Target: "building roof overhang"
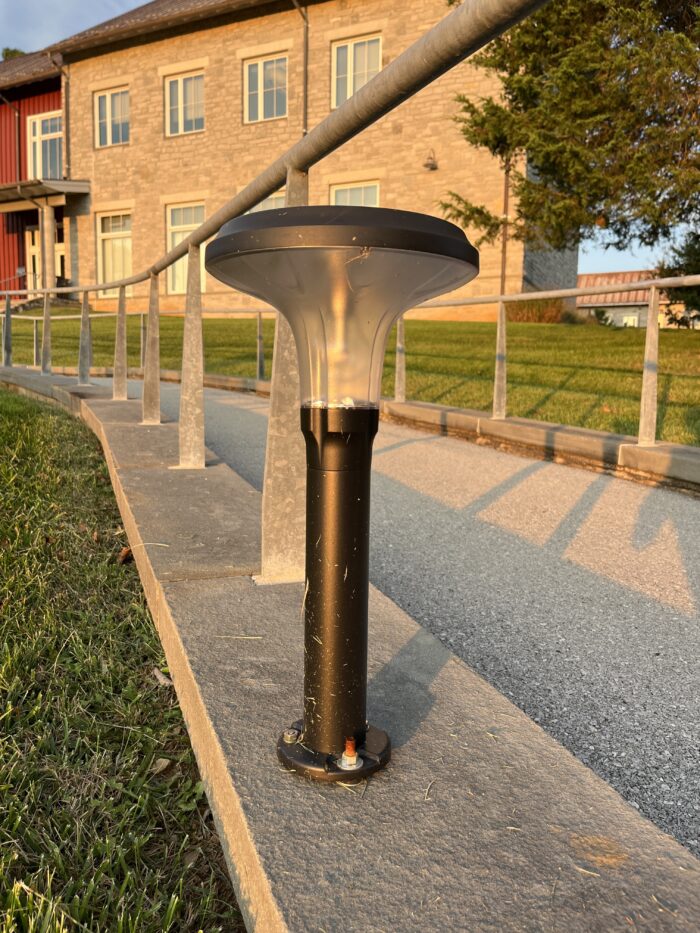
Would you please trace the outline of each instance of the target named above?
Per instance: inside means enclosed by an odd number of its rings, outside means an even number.
[[[90,182],[86,180],[46,179],[33,179],[0,185],[0,212],[5,213],[10,211],[31,209],[35,207],[34,201],[44,202],[48,204],[65,203],[66,198],[72,195],[81,196],[90,193]]]

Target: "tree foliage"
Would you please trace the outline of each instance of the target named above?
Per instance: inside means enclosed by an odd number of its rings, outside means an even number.
[[[649,246],[665,239],[678,223],[697,224],[700,219],[700,32],[697,0],[554,0],[486,47],[473,62],[500,78],[502,94],[476,100],[460,97],[461,111],[457,118],[467,142],[486,149],[509,167],[515,204],[509,224],[510,237],[561,250],[603,233],[605,243],[622,249],[636,239]],[[451,192],[442,207],[451,218],[481,231],[481,241],[493,242],[502,232],[503,218],[458,192]]]
[[[18,57],[26,54],[21,50],[15,48],[7,47],[2,48],[2,59],[3,61]]]
[[[658,271],[661,277],[671,277],[700,274],[700,232],[694,231],[689,231],[684,240],[678,245],[672,248],[667,258],[661,263]],[[700,286],[671,289],[666,290],[672,303],[677,302],[684,302],[686,313],[679,315],[671,311],[667,312],[667,318],[669,323],[682,327],[689,327],[694,320],[700,319]]]

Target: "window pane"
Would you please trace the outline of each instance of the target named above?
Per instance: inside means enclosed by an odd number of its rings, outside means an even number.
[[[332,189],[332,203],[341,206],[355,206],[378,207],[378,184],[369,184],[367,185],[358,185]]]
[[[197,75],[193,80],[194,101],[193,105],[194,111],[194,126],[195,130],[200,130],[204,129],[204,79],[203,75]]]
[[[270,90],[274,89],[275,83],[275,62],[271,60],[263,63],[263,90]]]
[[[282,208],[285,206],[286,197],[284,193],[276,193],[266,198],[261,202],[250,209],[247,213],[251,213]]]
[[[178,92],[178,84],[177,79],[169,81],[169,133],[172,135],[180,132],[179,125],[178,102],[179,97]]]
[[[203,101],[203,75],[182,78],[183,92],[183,132],[191,132],[204,128]]]
[[[248,67],[248,121],[253,122],[259,120],[258,103],[258,63],[250,63]]]
[[[107,145],[107,131],[106,112],[107,100],[106,95],[98,95],[98,145],[103,146]]]
[[[342,45],[335,48],[336,58],[336,105],[342,104],[348,97],[347,85],[348,71],[348,45]]]
[[[355,43],[353,49],[353,93],[365,84],[367,80],[367,43],[363,41]]]
[[[380,39],[378,38],[367,41],[367,66],[368,80],[375,76],[381,69],[380,56]]]

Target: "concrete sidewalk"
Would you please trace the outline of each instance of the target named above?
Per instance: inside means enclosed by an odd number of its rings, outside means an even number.
[[[631,804],[699,855],[700,847],[700,501],[682,493],[638,485],[630,481],[496,451],[490,448],[382,422],[375,446],[373,486],[371,581],[383,592],[619,792]],[[207,390],[207,444],[256,489],[262,489],[268,400],[244,394]],[[169,417],[178,418],[179,386],[163,385],[162,406]],[[141,392],[137,381],[129,391]]]
[[[608,541],[615,555],[630,533],[626,526],[586,530],[603,496],[594,473],[572,481],[569,470],[489,452],[489,461],[467,459],[481,450],[461,442],[381,429],[375,462],[374,572],[416,605],[410,615],[374,588],[371,593],[370,716],[391,732],[396,751],[390,767],[361,788],[317,787],[279,769],[274,751],[275,736],[301,706],[301,585],[256,586],[249,575],[257,550],[258,494],[250,481],[258,468],[265,422],[259,399],[228,396],[208,402],[210,465],[203,471],[175,470],[174,425],[139,426],[137,404],[77,398],[82,415],[103,442],[122,515],[170,666],[248,926],[262,930],[558,930],[696,930],[700,925],[700,864],[655,827],[447,649],[455,622],[480,654],[488,644],[506,668],[510,652],[536,640],[547,646],[556,627],[572,640],[584,623],[598,650],[608,644],[613,661],[631,633],[603,634],[626,607],[641,631],[660,622],[658,614],[637,620],[648,600],[648,569],[632,584],[609,579],[607,563],[591,569],[583,559]],[[509,496],[552,469],[566,471],[555,481],[570,497],[557,503],[554,486],[534,487],[508,506]],[[689,617],[688,592],[676,582],[663,593],[676,624]],[[445,627],[440,642],[413,619],[432,611]],[[614,485],[613,517],[625,510],[622,487]],[[46,380],[25,378],[30,392],[52,391]],[[163,407],[172,411],[177,397],[163,386]],[[679,646],[692,628],[674,630]],[[241,461],[236,473],[220,460]],[[0,378],[23,381],[17,370]],[[554,651],[546,671],[558,670]],[[640,551],[649,542],[632,537]]]

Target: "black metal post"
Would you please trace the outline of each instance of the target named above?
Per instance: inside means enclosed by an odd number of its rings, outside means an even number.
[[[368,725],[366,718],[370,480],[372,445],[378,426],[377,408],[339,408],[301,407],[301,424],[307,448],[307,507],[305,631],[304,719],[283,734],[278,745],[279,756],[288,767],[322,781],[359,780],[386,764],[390,756],[390,743],[387,734]]]

